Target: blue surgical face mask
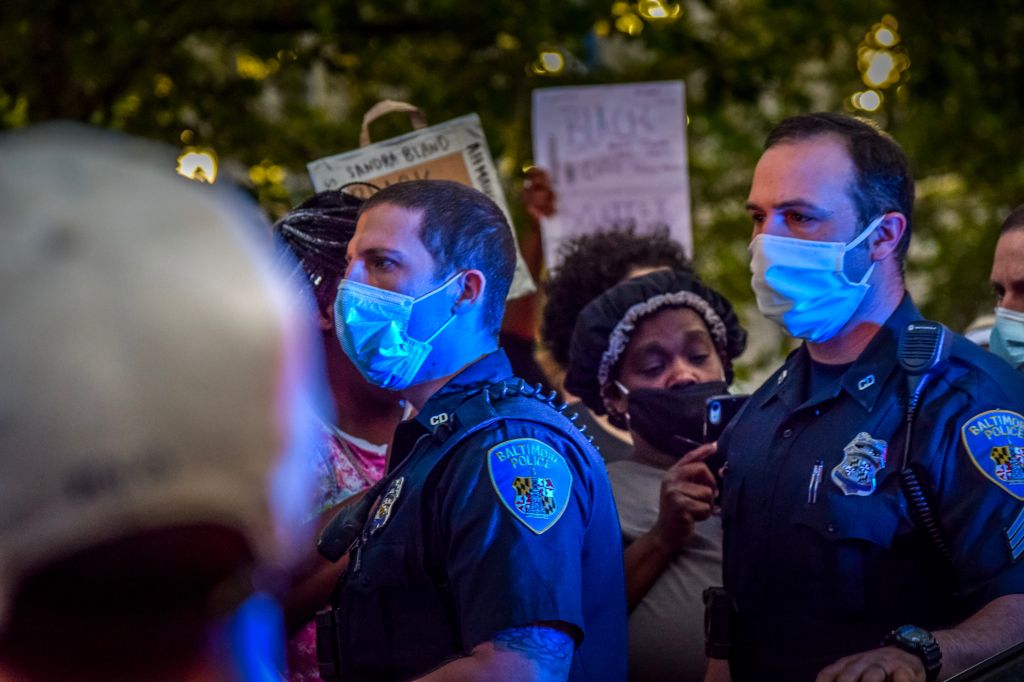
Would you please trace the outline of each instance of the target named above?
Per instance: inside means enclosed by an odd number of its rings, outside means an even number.
[[[995,322],[990,336],[989,347],[991,351],[1008,362],[1017,370],[1024,370],[1024,313],[1019,312],[1000,307],[996,307],[995,312]]]
[[[431,342],[456,318],[452,308],[454,300],[444,294],[449,285],[463,273],[458,273],[438,287],[417,298],[349,280],[342,280],[335,302],[335,330],[343,350],[367,381],[384,389],[401,390],[413,384],[428,381],[438,377],[421,375],[420,371],[432,348]]]
[[[850,281],[844,271],[845,254],[866,239],[883,220],[884,215],[878,217],[850,243],[816,241],[762,234],[755,237],[750,244],[751,257],[752,285],[760,312],[782,326],[793,336],[817,343],[829,340],[851,319],[870,287],[868,281],[874,269],[874,262],[858,283]]]

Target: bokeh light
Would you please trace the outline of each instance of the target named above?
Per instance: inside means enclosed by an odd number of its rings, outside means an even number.
[[[555,74],[561,73],[565,67],[565,62],[564,58],[560,53],[552,51],[543,51],[540,56],[540,61],[544,68],[548,73]]]
[[[153,89],[154,95],[161,98],[166,97],[171,93],[174,87],[173,81],[167,74],[157,74],[154,78],[154,84]]]
[[[192,180],[213,184],[217,178],[218,164],[216,153],[211,149],[204,149],[195,148],[187,149],[177,158],[176,173]]]
[[[892,30],[883,26],[876,29],[874,35],[874,39],[877,44],[883,47],[893,47],[898,41],[898,37]]]
[[[883,101],[883,97],[881,93],[875,90],[867,90],[867,91],[855,93],[851,98],[851,103],[854,108],[864,111],[871,112],[877,111],[880,107]]]
[[[664,2],[664,0],[641,0],[637,5],[637,10],[641,17],[652,22],[663,22],[667,23],[677,20],[682,14],[682,9],[681,5],[674,3]]]
[[[251,54],[245,53],[236,54],[236,72],[240,78],[259,81],[264,79],[277,72],[280,67],[280,62],[276,59],[270,59],[265,61]]]
[[[503,50],[517,50],[520,46],[520,42],[518,38],[506,32],[499,32],[496,37],[496,45]]]
[[[868,30],[858,48],[858,56],[857,65],[864,83],[881,98],[880,90],[897,84],[904,80],[904,74],[910,66],[910,61],[905,50],[896,46],[901,42],[898,30],[899,23],[893,15],[887,14]],[[859,106],[854,102],[855,107],[865,110],[875,110]],[[864,103],[873,103],[874,99],[868,98]],[[862,92],[852,97],[856,99]]]
[[[253,185],[257,186],[266,185],[279,185],[283,183],[287,175],[286,171],[282,166],[275,164],[268,159],[264,159],[260,163],[249,168],[249,178]]]
[[[617,18],[615,22],[616,29],[623,33],[632,36],[638,35],[642,32],[644,27],[643,20],[638,16],[630,12],[622,15]]]
[[[873,87],[883,87],[890,84],[895,80],[894,76],[898,79],[898,73],[896,67],[896,63],[891,52],[885,51],[871,51],[867,59],[867,67],[863,73],[863,79],[866,84]]]

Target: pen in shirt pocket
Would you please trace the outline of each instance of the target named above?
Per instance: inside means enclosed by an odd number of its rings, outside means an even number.
[[[813,466],[808,488],[807,499],[807,504],[813,504],[817,502],[818,490],[822,479],[824,463],[820,458]]]

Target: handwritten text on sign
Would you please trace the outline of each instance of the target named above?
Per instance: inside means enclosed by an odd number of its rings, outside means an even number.
[[[681,81],[540,89],[533,91],[533,138],[535,163],[549,173],[558,197],[558,219],[545,222],[544,249],[549,266],[554,264],[559,246],[565,239],[618,225],[635,224],[640,233],[664,225],[692,254],[683,85]]]

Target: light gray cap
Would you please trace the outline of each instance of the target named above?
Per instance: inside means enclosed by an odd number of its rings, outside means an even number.
[[[32,569],[112,538],[167,525],[210,523],[241,529],[260,559],[279,560],[307,504],[300,451],[304,446],[309,369],[304,358],[310,347],[299,314],[271,269],[268,243],[261,243],[255,208],[237,193],[184,180],[174,173],[174,149],[74,124],[48,124],[0,136],[0,616],[16,582]]]

